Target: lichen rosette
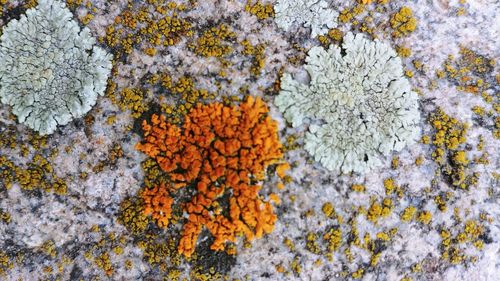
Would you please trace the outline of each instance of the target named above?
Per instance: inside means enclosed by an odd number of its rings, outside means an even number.
[[[305,140],[305,149],[328,170],[339,170],[344,173],[353,172],[364,173],[380,165],[384,156],[394,151],[399,151],[418,140],[420,132],[419,126],[420,118],[417,94],[411,90],[411,85],[404,75],[401,61],[389,44],[377,40],[372,41],[361,35],[347,34],[344,38],[342,47],[331,45],[327,51],[321,47],[312,47],[308,53],[305,67],[310,77],[309,85],[296,80],[288,73],[281,78],[281,90],[274,102],[293,127],[298,127],[308,120],[310,124]]]
[[[63,2],[55,0],[39,0],[36,7],[28,10],[18,20],[14,19],[5,26],[0,41],[0,99],[2,103],[12,106],[12,112],[17,116],[18,120],[43,135],[53,133],[58,125],[65,125],[75,118],[79,118],[85,114],[95,105],[97,96],[104,93],[112,65],[112,56],[103,49],[95,45],[96,41],[91,35],[88,28],[81,29],[77,22],[73,19],[73,15]]]

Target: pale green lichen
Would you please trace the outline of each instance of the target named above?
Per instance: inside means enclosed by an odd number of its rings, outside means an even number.
[[[315,37],[318,35],[326,34],[330,29],[337,26],[337,22],[338,12],[331,8],[327,2],[323,0],[280,0],[274,5],[275,17],[275,21],[279,27],[287,31],[293,26],[302,25],[307,28],[311,28],[311,37]]]
[[[390,46],[377,40],[371,41],[362,36],[349,33],[344,37],[342,48],[332,44],[327,51],[321,47],[314,47],[309,51],[305,68],[311,77],[308,85],[293,79],[289,73],[282,76],[280,93],[274,102],[294,128],[302,125],[308,118],[311,122],[305,140],[305,149],[328,170],[339,170],[345,173],[353,171],[363,173],[381,164],[381,156],[385,156],[394,151],[401,151],[405,146],[416,142],[420,133],[420,117],[417,94],[411,90],[410,82],[404,77],[401,60]]]
[[[112,65],[111,61],[112,57],[102,48],[95,46],[96,40],[91,36],[89,28],[80,29],[78,23],[73,19],[73,15],[63,2],[56,0],[39,0],[37,7],[29,9],[19,20],[12,20],[4,27],[0,47],[0,99],[4,103],[12,106],[12,111],[18,118],[19,122],[24,123],[42,135],[54,133],[57,125],[67,125],[73,118],[78,118],[87,113],[96,102],[97,96],[104,93]]]

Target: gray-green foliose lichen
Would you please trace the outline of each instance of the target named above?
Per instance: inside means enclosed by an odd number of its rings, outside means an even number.
[[[278,26],[279,27],[287,31],[294,25],[301,25],[308,28],[311,28],[311,37],[315,37],[327,33],[329,29],[336,27],[337,25],[338,12],[331,8],[327,2],[323,0],[278,0],[274,7],[275,15],[275,21]]]
[[[275,103],[288,121],[295,127],[302,125],[306,119],[311,121],[305,140],[305,149],[328,170],[339,170],[345,173],[352,172],[363,173],[381,164],[381,157],[393,151],[400,151],[407,145],[414,143],[420,135],[420,117],[417,94],[411,90],[410,82],[403,75],[402,62],[390,45],[377,40],[372,41],[359,34],[348,33],[344,38],[342,48],[332,44],[328,50],[321,47],[312,47],[308,53],[305,67],[311,79],[308,85],[295,81],[289,73],[282,77],[280,94],[275,98]]]
[[[28,10],[19,20],[12,20],[3,29],[3,33],[0,39],[0,102],[10,105],[18,120],[43,135],[53,133],[58,125],[65,125],[75,118],[79,118],[88,112],[95,104],[98,95],[102,95],[105,91],[107,80],[112,68],[112,56],[103,49],[95,45],[97,41],[91,36],[89,28],[81,29],[64,2],[56,0],[39,0],[36,7]]]

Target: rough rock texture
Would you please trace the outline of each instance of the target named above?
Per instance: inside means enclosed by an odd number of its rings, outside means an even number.
[[[10,105],[0,104],[0,280],[177,280],[215,280],[223,278],[245,280],[438,280],[491,281],[500,275],[498,256],[500,245],[498,174],[500,141],[495,136],[499,86],[498,81],[500,52],[498,48],[500,4],[495,0],[472,1],[446,0],[387,1],[375,1],[357,10],[358,1],[324,1],[339,14],[337,29],[325,38],[311,38],[311,28],[298,25],[285,33],[261,6],[275,5],[277,1],[250,1],[253,9],[246,9],[247,0],[162,1],[92,0],[67,2],[76,20],[104,45],[110,47],[115,59],[108,89],[85,118],[77,119],[49,136],[41,137],[25,126],[18,124]],[[155,168],[148,166],[147,156],[133,148],[143,137],[138,127],[153,114],[164,114],[173,122],[182,124],[180,104],[186,106],[193,102],[238,104],[245,95],[260,96],[270,108],[270,114],[279,124],[281,141],[287,149],[283,155],[292,168],[286,173],[284,189],[279,189],[272,168],[266,176],[269,180],[256,183],[262,185],[261,194],[266,197],[273,193],[282,200],[275,210],[277,218],[274,231],[248,243],[239,238],[237,243],[224,245],[232,251],[212,251],[210,235],[202,232],[191,260],[178,256],[176,249],[182,224],[186,222],[186,214],[173,208],[169,228],[161,229],[140,217],[140,202],[127,201],[155,179]],[[386,42],[398,52],[412,89],[418,94],[422,140],[385,159],[379,167],[363,175],[333,173],[314,160],[304,148],[306,126],[291,127],[274,105],[283,72],[304,84],[309,82],[303,67],[309,50],[314,47],[341,46],[343,36],[349,32]],[[235,36],[228,39],[207,38],[205,47],[230,46],[233,51],[220,57],[196,55],[193,46],[206,31],[224,23]],[[161,31],[129,39],[128,34],[140,34],[150,16],[152,21],[175,16],[191,24],[189,35],[170,34],[170,25],[163,25],[159,42],[153,40]],[[390,20],[403,6],[410,8],[417,22],[416,30],[406,25],[405,36],[393,38]],[[0,29],[24,13],[32,1],[1,1]],[[144,227],[147,235],[134,235],[119,219],[128,214],[131,222]],[[192,194],[187,186],[173,205],[189,202]],[[447,120],[429,120],[439,107],[448,116]],[[438,148],[443,149],[443,160],[437,162]],[[464,188],[452,184],[467,178]],[[473,50],[476,56],[462,51],[461,46]],[[224,215],[228,206],[220,205]]]

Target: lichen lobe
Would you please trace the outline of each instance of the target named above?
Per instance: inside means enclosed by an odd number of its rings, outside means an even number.
[[[279,27],[285,30],[289,30],[293,25],[301,25],[308,28],[311,28],[311,37],[327,33],[329,29],[336,27],[337,23],[338,12],[331,8],[327,2],[323,0],[318,1],[314,0],[279,0],[274,7],[275,14],[275,21],[278,26]]]

